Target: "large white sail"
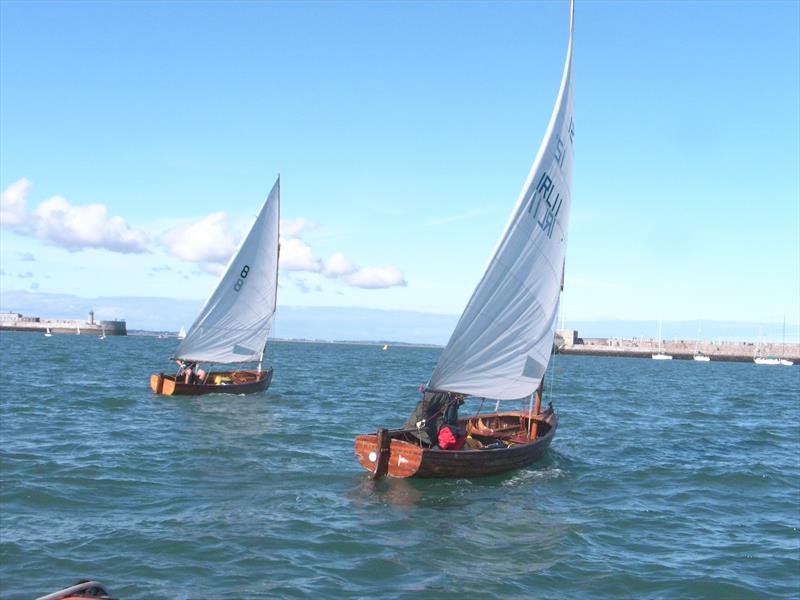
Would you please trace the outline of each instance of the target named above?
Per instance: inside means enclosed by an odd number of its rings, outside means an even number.
[[[280,179],[278,179],[239,248],[230,261],[225,272],[184,339],[178,347],[177,356],[185,360],[222,363],[261,361],[276,307],[280,203]]]
[[[549,362],[555,332],[563,273],[570,207],[574,148],[574,118],[572,64],[573,42],[573,9],[571,5],[569,42],[560,90],[545,136],[514,209],[486,270],[467,305],[428,383],[429,389],[449,391],[496,399],[515,399],[530,395],[538,386]]]

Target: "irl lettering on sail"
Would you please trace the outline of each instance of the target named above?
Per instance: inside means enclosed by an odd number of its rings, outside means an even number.
[[[545,170],[541,175],[529,203],[528,212],[550,239],[562,203],[560,194],[556,189],[556,185]],[[554,153],[555,164],[563,170],[566,155],[565,144],[560,135],[557,135]],[[574,121],[570,118],[568,130],[570,145],[574,144]],[[545,207],[541,218],[537,218],[542,207]]]

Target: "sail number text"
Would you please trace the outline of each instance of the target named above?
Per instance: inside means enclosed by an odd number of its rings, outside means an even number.
[[[556,191],[556,185],[545,170],[541,175],[530,199],[527,212],[532,216],[550,239],[562,204],[560,193]],[[554,157],[559,169],[563,168],[566,156],[564,139],[557,135]],[[569,140],[570,144],[574,144],[574,121],[570,118],[568,129]],[[539,218],[539,211],[544,207],[543,214]]]
[[[233,289],[237,292],[241,290],[242,286],[244,285],[244,281],[249,273],[250,269],[249,265],[244,265],[240,273],[240,278],[236,282]]]

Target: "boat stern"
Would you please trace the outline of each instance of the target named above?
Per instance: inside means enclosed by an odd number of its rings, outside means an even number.
[[[387,449],[388,455],[386,459],[386,475],[401,478],[414,476],[419,468],[422,461],[422,449],[414,444],[397,439],[391,439]],[[357,435],[355,442],[355,453],[360,465],[375,475],[381,453],[377,434]],[[391,431],[386,433],[391,437]]]
[[[163,395],[173,395],[175,388],[175,383],[174,379],[164,375],[162,372],[157,374],[151,374],[150,383],[151,390],[156,394]]]

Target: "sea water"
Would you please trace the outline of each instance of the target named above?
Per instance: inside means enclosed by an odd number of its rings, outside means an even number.
[[[371,480],[353,456],[353,437],[381,426],[399,426],[412,411],[440,350],[394,346],[384,353],[378,345],[271,343],[267,357],[276,370],[269,391],[247,396],[161,397],[149,391],[149,373],[171,370],[176,340],[141,336],[106,338],[3,333],[0,386],[0,595],[5,599],[29,599],[86,578],[98,579],[122,600],[168,598],[798,598],[800,583],[800,368],[758,366],[753,364],[557,356],[547,380],[548,393],[561,417],[552,447],[539,463],[504,475],[468,480]],[[462,407],[462,414],[478,409],[474,401]]]

